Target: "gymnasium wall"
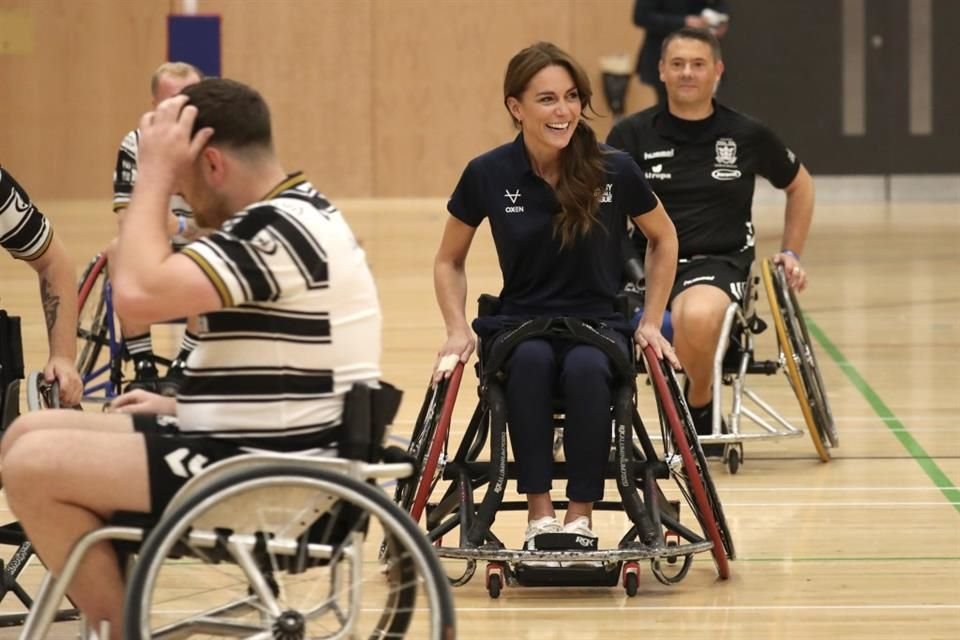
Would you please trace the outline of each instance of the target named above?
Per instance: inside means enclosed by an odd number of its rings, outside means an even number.
[[[195,0],[199,13],[222,15],[222,72],[261,89],[274,111],[277,145],[287,168],[304,170],[330,197],[432,197],[449,195],[467,159],[515,135],[502,105],[501,86],[505,64],[517,50],[537,40],[551,40],[573,53],[591,72],[599,111],[607,111],[601,94],[599,60],[602,55],[627,54],[632,64],[643,35],[631,22],[634,0]],[[832,183],[824,175],[837,175],[836,191],[864,199],[892,197],[960,199],[960,129],[952,123],[960,107],[960,85],[950,80],[960,7],[958,0],[818,0],[816,13],[805,3],[734,0],[731,30],[723,45],[727,70],[719,99],[768,123],[816,174],[821,197]],[[117,143],[149,105],[148,76],[166,56],[166,15],[185,0],[0,0],[0,162],[9,166],[37,198],[108,198]],[[629,112],[653,103],[653,92],[632,77],[628,93]],[[601,139],[610,130],[610,117],[593,121]]]
[[[448,195],[465,163],[474,155],[511,139],[514,133],[502,103],[501,88],[505,64],[517,50],[537,40],[551,40],[573,53],[592,73],[598,111],[606,111],[599,84],[599,56],[622,53],[634,58],[643,33],[631,24],[633,0],[199,0],[198,12],[222,15],[222,73],[259,88],[273,108],[278,149],[288,169],[302,169],[331,197],[399,197]],[[0,158],[37,198],[109,198],[117,144],[149,106],[149,75],[166,56],[166,15],[181,3],[164,0],[0,0],[0,86]],[[628,94],[628,110],[635,110],[653,102],[653,92],[632,79]],[[612,122],[608,117],[594,121],[598,134],[604,138]]]

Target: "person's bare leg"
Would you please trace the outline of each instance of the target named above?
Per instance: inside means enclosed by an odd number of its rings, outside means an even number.
[[[724,314],[730,303],[730,298],[719,288],[706,285],[697,285],[685,290],[676,297],[671,306],[671,318],[674,328],[674,344],[678,358],[689,381],[688,402],[693,407],[704,407],[712,401],[713,360],[722,326]]]
[[[148,511],[150,507],[146,454],[143,438],[132,431],[129,416],[64,413],[79,419],[73,424],[101,422],[100,428],[55,428],[46,419],[19,425],[19,435],[9,442],[5,436],[2,458],[6,497],[9,505],[47,568],[56,575],[61,571],[71,548],[86,533],[102,526],[107,518],[116,510]],[[85,614],[94,629],[103,620],[110,622],[112,640],[121,640],[124,584],[117,557],[111,544],[105,543],[92,548],[85,557],[68,590],[71,598]],[[67,416],[62,416],[61,424],[67,423]]]
[[[132,433],[132,420],[129,414],[86,413],[68,409],[51,409],[23,414],[13,421],[4,432],[0,444],[0,469],[6,453],[24,433],[41,430],[67,430],[96,431],[118,433]]]

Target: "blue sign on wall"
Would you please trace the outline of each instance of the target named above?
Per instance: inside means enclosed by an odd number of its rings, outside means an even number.
[[[219,15],[169,15],[168,20],[168,61],[188,62],[199,68],[207,76],[221,76],[221,42],[220,33],[221,19]]]

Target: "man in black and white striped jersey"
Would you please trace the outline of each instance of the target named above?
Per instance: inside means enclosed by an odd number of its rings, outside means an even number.
[[[49,221],[31,201],[27,193],[6,169],[0,166],[0,245],[16,259],[26,262],[37,272],[49,344],[49,357],[44,369],[44,377],[49,382],[57,380],[60,386],[60,400],[65,407],[79,403],[82,390],[82,383],[76,368],[77,293],[74,265],[64,246],[54,233]]]
[[[299,174],[287,175],[274,154],[269,114],[261,95],[248,87],[225,79],[206,79],[161,104],[141,120],[139,175],[129,209],[122,220],[116,257],[115,302],[120,312],[138,322],[152,323],[193,314],[201,315],[201,339],[189,359],[186,378],[176,400],[139,390],[118,397],[110,414],[39,412],[15,420],[0,448],[0,455],[9,504],[48,567],[56,574],[74,542],[118,510],[158,513],[188,478],[210,463],[252,448],[282,451],[303,451],[331,446],[337,439],[346,393],[355,382],[376,383],[380,375],[381,314],[376,289],[363,252],[341,214]],[[70,595],[94,625],[109,620],[112,638],[120,639],[123,585],[114,551],[106,545],[87,558],[69,590]],[[173,254],[163,226],[171,192],[182,192],[201,225],[218,230]]]

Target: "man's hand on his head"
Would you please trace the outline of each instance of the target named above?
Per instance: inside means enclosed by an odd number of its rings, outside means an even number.
[[[188,96],[178,95],[161,102],[154,110],[145,114],[141,119],[139,128],[140,132],[138,159],[141,180],[145,178],[161,180],[166,180],[171,186],[177,175],[182,171],[188,169],[213,134],[213,128],[204,127],[191,137],[193,126],[197,116],[197,108],[187,104]]]

